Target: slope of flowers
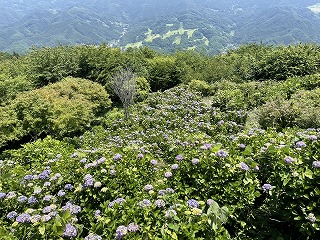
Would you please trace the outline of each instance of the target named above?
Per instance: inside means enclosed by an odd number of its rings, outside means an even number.
[[[246,114],[242,112],[220,112],[201,103],[201,98],[183,88],[175,88],[162,93],[156,93],[144,102],[136,105],[131,110],[130,121],[120,118],[115,121],[106,121],[105,127],[96,127],[79,138],[68,142],[62,142],[49,138],[27,145],[23,149],[7,152],[0,166],[0,236],[4,239],[197,239],[254,239],[297,236],[306,237],[319,235],[319,170],[320,166],[319,151],[320,147],[319,130],[315,129],[301,130],[290,130],[280,133],[258,129],[243,130]]]

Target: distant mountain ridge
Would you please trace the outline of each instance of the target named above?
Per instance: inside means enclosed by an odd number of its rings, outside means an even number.
[[[320,18],[307,7],[317,4],[317,0],[267,0],[219,0],[215,1],[209,0],[165,0],[161,1],[149,0],[104,0],[70,0],[66,1],[58,0],[49,1],[39,0],[9,0],[3,2],[0,11],[0,51],[17,52],[24,52],[32,46],[53,46],[63,44],[99,44],[104,42],[112,46],[129,47],[149,46],[160,51],[169,52],[178,49],[196,49],[214,54],[245,43],[260,42],[270,44],[292,44],[300,42],[320,42]]]

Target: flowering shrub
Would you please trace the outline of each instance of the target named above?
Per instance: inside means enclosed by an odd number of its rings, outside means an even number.
[[[96,127],[82,136],[67,143],[49,138],[26,145],[22,149],[3,152],[0,164],[0,213],[0,237],[6,239],[189,239],[253,239],[260,237],[268,239],[316,236],[319,232],[319,204],[318,197],[320,133],[319,129],[297,130],[287,130],[281,133],[271,130],[254,129],[244,130],[245,113],[237,111],[224,112],[204,105],[198,96],[184,88],[176,88],[160,93],[156,93],[145,101],[132,107],[129,120],[115,119],[112,124]]]

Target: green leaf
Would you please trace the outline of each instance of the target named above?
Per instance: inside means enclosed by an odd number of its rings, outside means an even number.
[[[311,179],[313,178],[313,172],[309,169],[307,169],[304,175],[308,178]]]
[[[180,226],[176,224],[171,223],[167,225],[169,226],[168,227],[173,230],[177,232],[178,231]]]
[[[43,235],[44,235],[45,231],[45,225],[41,226],[40,225],[38,229],[40,234]]]

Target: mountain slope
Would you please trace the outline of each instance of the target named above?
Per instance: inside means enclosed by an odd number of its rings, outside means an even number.
[[[318,0],[276,0],[263,1],[259,0],[219,0],[215,1],[207,0],[165,0],[161,1],[149,0],[70,0],[66,1],[58,0],[53,1],[35,0],[8,0],[3,3],[0,12],[0,51],[13,51],[22,52],[33,46],[52,46],[62,44],[97,44],[105,42],[112,46],[130,47],[139,46],[149,46],[164,52],[169,52],[178,49],[197,49],[212,54],[220,52],[243,43],[254,42],[261,42],[275,44],[286,44],[300,42],[319,42],[320,30],[319,26],[320,20],[306,7],[316,4]]]

